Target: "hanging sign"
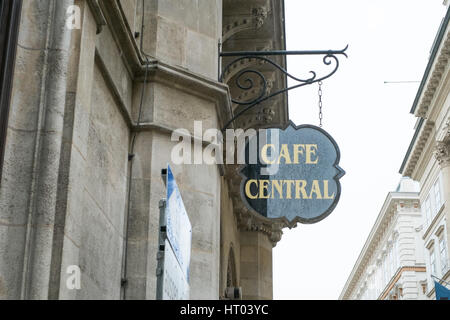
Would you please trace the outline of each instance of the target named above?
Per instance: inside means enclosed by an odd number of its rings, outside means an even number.
[[[245,165],[241,168],[240,173],[243,178],[241,184],[241,198],[247,206],[259,214],[267,218],[287,220],[291,224],[296,222],[307,223],[315,223],[327,217],[335,208],[340,198],[341,188],[339,180],[346,172],[339,167],[340,152],[338,146],[332,137],[324,129],[311,125],[304,125],[296,126],[291,121],[285,129],[276,128],[261,130],[247,142],[245,150]]]

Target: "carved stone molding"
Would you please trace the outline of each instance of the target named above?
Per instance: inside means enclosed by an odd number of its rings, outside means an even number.
[[[102,29],[103,31],[103,26],[107,26],[107,22],[100,7],[98,0],[88,0],[87,2],[91,10],[97,25],[97,34],[101,33]]]
[[[417,111],[416,109],[415,115],[419,117],[426,117],[429,110],[432,102],[446,69],[447,68],[450,56],[450,33],[448,33],[443,40],[442,46],[433,68],[429,75],[426,86],[419,101]]]
[[[445,126],[444,129],[444,139],[442,140],[450,141],[450,117],[449,120],[448,118]]]
[[[242,206],[235,206],[235,209],[240,208],[236,211],[237,215],[238,226],[239,230],[243,231],[260,232],[268,236],[268,237],[274,248],[281,239],[283,233],[282,229],[288,226],[283,223],[268,221],[264,217],[260,217],[255,214],[248,209],[242,204]]]
[[[255,69],[256,68],[261,70],[263,66],[267,64],[267,62],[259,59],[253,58],[248,58],[235,63],[228,69],[224,71],[223,75],[223,82],[225,83],[229,83],[232,78],[242,70],[249,68]],[[269,44],[263,48],[259,51],[267,51],[272,49],[272,46]]]
[[[450,118],[448,118],[444,126],[437,132],[436,136],[436,140],[439,141],[450,141]]]
[[[437,142],[435,147],[434,154],[438,162],[441,167],[445,167],[450,166],[450,141],[439,141],[441,142]]]
[[[403,176],[407,176],[411,177],[417,165],[428,140],[432,131],[434,126],[434,121],[426,120],[422,129],[414,146],[405,168],[406,168],[403,173]]]
[[[225,17],[223,27],[222,35],[223,35],[222,39],[223,43],[224,43],[233,36],[241,32],[248,30],[257,29],[261,28],[264,24],[267,18],[269,11],[268,7],[263,6],[261,7],[253,8],[249,14],[245,15],[240,15]]]
[[[259,108],[259,110],[255,113],[250,114],[242,117],[243,118],[238,120],[239,126],[243,128],[244,129],[262,127],[270,126],[270,124],[274,122],[273,121],[275,116],[275,112],[274,108],[268,107],[262,107],[264,108]]]
[[[396,206],[398,206],[394,209],[393,210],[392,214],[393,216],[396,212],[411,211],[419,211],[420,203],[421,202],[417,199],[410,199],[406,200],[396,201]],[[399,233],[396,230],[397,234]]]
[[[258,7],[260,8],[255,8],[252,10],[252,14],[254,22],[256,28],[261,28],[264,23],[264,22],[267,17],[268,13],[268,9],[265,7]]]

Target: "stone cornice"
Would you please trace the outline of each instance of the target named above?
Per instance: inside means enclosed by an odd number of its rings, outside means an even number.
[[[450,33],[448,32],[446,40],[443,45],[441,53],[436,61],[434,65],[433,72],[431,73],[427,82],[426,90],[423,91],[419,101],[418,107],[416,110],[415,115],[418,117],[426,117],[428,113],[431,109],[432,102],[439,86],[444,73],[447,67],[450,56]]]
[[[423,150],[425,149],[426,145],[434,126],[434,122],[429,120],[425,120],[419,131],[416,138],[413,142],[414,143],[410,146],[410,150],[408,156],[405,160],[405,163],[403,167],[401,172],[403,176],[411,177],[415,171],[418,164],[423,154]]]
[[[448,79],[450,52],[450,9],[447,9],[447,13],[442,23],[433,46],[427,66],[412,107],[411,112],[420,118],[420,123],[426,121],[430,124],[435,121],[438,122],[437,117],[439,107],[443,104],[446,97],[446,91],[448,87],[447,83]],[[424,148],[417,148],[413,154],[413,146],[417,144],[417,137],[421,129],[419,125],[407,151],[400,169],[400,173],[404,176],[412,176],[416,170],[417,162]],[[440,133],[436,132],[436,139],[439,140]],[[438,95],[439,90],[445,94]],[[430,133],[425,131],[425,136]]]
[[[148,80],[155,82],[162,83],[169,86],[174,87],[198,96],[206,100],[216,102],[218,120],[221,127],[225,124],[227,120],[231,118],[232,111],[231,102],[231,98],[228,86],[219,82],[211,80],[207,78],[191,72],[185,69],[154,60],[149,67]],[[140,78],[136,80],[144,80]]]
[[[434,47],[427,67],[414,103],[412,111],[418,117],[424,117],[428,114],[435,95],[447,67],[450,56],[450,33],[448,23],[450,16],[450,11],[448,11],[443,23],[442,28],[438,34],[436,42]]]
[[[141,54],[121,6],[119,0],[99,0],[98,3],[101,10],[105,18],[106,23],[110,29],[113,36],[117,44],[121,51],[126,66],[133,79],[143,73],[145,69],[144,64],[145,59]],[[95,18],[95,9],[93,12]]]
[[[97,34],[101,32],[103,27],[103,26],[107,25],[106,19],[105,18],[101,10],[98,0],[87,0],[87,2],[91,10],[97,25]]]
[[[404,266],[406,267],[401,267],[397,272],[380,295],[378,299],[379,300],[384,300],[388,295],[400,278],[403,272],[412,272],[410,271],[417,272],[426,272],[426,268],[421,266]]]
[[[220,125],[224,125],[231,116],[231,100],[229,90],[227,85],[221,83],[202,76],[185,69],[164,63],[150,57],[147,71],[148,81],[163,83],[171,87],[175,87],[179,89],[216,103],[218,119]],[[106,23],[110,29],[114,39],[121,51],[124,62],[133,81],[144,81],[144,77],[147,67],[147,62],[141,54],[134,39],[129,26],[127,22],[119,1],[115,0],[104,0],[94,1],[90,0],[90,7],[95,17],[104,14]],[[131,116],[124,106],[121,111],[126,113],[125,118],[126,122],[131,126],[135,126]],[[107,78],[111,78],[106,67],[103,66],[102,71]],[[113,81],[109,81],[109,85],[117,90],[114,86]],[[101,61],[101,56],[97,55],[98,61]],[[118,101],[120,105],[124,105],[123,101]],[[120,100],[120,95],[115,96]],[[102,22],[101,18],[97,23]]]

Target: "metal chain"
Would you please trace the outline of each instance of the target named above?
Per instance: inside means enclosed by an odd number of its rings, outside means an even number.
[[[318,94],[319,98],[319,104],[318,102],[319,108],[319,126],[322,127],[322,121],[323,117],[322,108],[323,105],[322,100],[322,81],[320,81],[318,82],[319,86]]]

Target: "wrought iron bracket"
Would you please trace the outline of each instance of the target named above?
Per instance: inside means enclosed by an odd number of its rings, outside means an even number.
[[[261,71],[250,68],[244,68],[237,73],[234,77],[236,86],[240,89],[245,91],[254,89],[255,83],[254,77],[261,79],[261,88],[256,98],[250,100],[242,101],[232,98],[232,103],[244,106],[244,108],[232,116],[232,117],[225,125],[222,131],[224,131],[238,118],[246,112],[264,101],[293,89],[312,84],[326,79],[332,76],[339,68],[339,61],[338,56],[342,55],[347,58],[346,50],[348,49],[348,44],[343,50],[320,50],[298,51],[274,50],[276,51],[249,51],[221,52],[221,46],[219,43],[219,61],[218,65],[219,71],[219,82],[224,82],[224,75],[237,63],[247,60],[255,59],[272,66],[289,78],[297,82],[296,84],[281,89],[274,92],[268,92],[268,84],[264,75]],[[276,62],[268,57],[275,56],[289,56],[288,55],[314,56],[323,56],[323,63],[328,66],[334,65],[334,68],[327,74],[319,77],[315,71],[310,71],[311,76],[303,79],[294,76]],[[235,57],[221,71],[221,63],[223,57]]]

